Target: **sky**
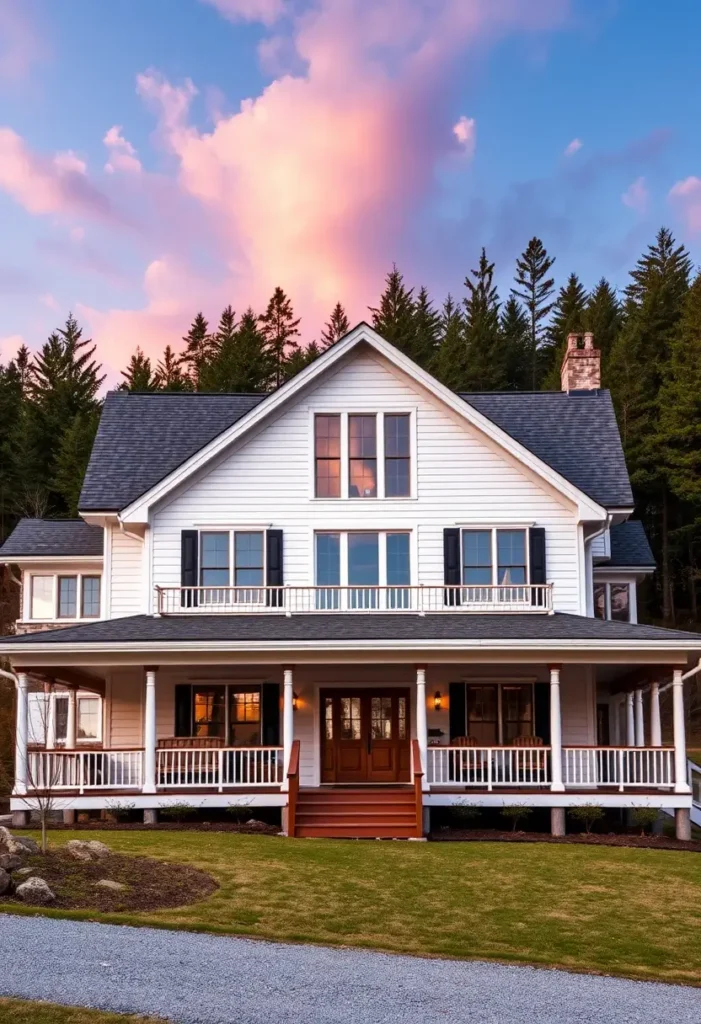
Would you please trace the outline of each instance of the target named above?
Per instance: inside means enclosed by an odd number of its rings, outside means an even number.
[[[394,261],[412,286],[426,285],[439,304],[448,292],[462,299],[465,279],[485,245],[504,298],[508,293],[516,258],[535,234],[554,257],[558,286],[574,271],[589,288],[603,275],[623,289],[630,268],[661,225],[668,225],[701,264],[701,60],[701,4],[693,0],[335,0],[0,0],[0,362],[11,359],[21,342],[36,350],[71,309],[96,344],[110,381],[116,382],[138,344],[155,362],[168,342],[176,348],[198,309],[214,322],[225,305],[262,311],[277,284],[291,296],[305,343],[317,337],[335,302],[343,301],[352,323],[368,317]]]

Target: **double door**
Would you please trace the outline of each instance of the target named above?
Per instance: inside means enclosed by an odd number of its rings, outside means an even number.
[[[321,719],[322,782],[353,784],[410,782],[410,692],[408,688],[366,689],[343,689],[320,691]]]

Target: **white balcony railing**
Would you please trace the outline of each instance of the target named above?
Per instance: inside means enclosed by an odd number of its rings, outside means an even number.
[[[121,789],[140,789],[142,785],[143,752],[139,750],[35,751],[28,752],[28,791],[48,792],[70,790],[76,790],[81,794],[87,790]]]
[[[675,782],[674,765],[674,749],[670,747],[565,747],[563,751],[563,781],[566,787],[576,788],[599,787],[614,787],[622,791],[627,788],[673,788]]]
[[[158,749],[157,754],[157,788],[217,788],[220,792],[227,787],[246,787],[277,786],[283,782],[283,747],[254,747],[250,748],[178,749]]]
[[[429,782],[432,786],[449,785],[460,785],[481,788],[491,791],[493,787],[519,787],[548,786],[550,782],[550,749],[546,747],[437,747],[428,747],[428,764]]]
[[[407,586],[308,586],[253,587],[155,587],[154,611],[160,615],[185,614],[281,614],[359,612],[405,613],[472,612],[511,613],[516,612],[547,613],[552,611],[552,584],[523,584],[519,585],[475,586],[417,585]]]

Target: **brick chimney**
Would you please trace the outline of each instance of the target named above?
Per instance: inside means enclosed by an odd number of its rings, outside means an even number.
[[[594,339],[591,331],[583,334],[568,334],[567,347],[561,369],[561,386],[563,391],[585,391],[596,390],[601,387],[601,352],[594,347]]]

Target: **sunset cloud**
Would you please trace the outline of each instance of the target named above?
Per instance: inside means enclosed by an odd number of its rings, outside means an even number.
[[[112,126],[105,135],[103,141],[109,152],[109,157],[104,169],[109,173],[114,173],[120,171],[127,173],[139,173],[142,168],[134,147],[123,135],[121,126]]]
[[[285,0],[203,0],[216,8],[222,16],[232,21],[244,20],[251,21],[259,21],[267,25],[271,25],[285,12],[287,5]]]
[[[474,156],[476,144],[476,123],[474,118],[468,118],[462,115],[453,127],[453,133],[461,147],[470,159]]]
[[[46,47],[37,26],[38,19],[32,19],[29,0],[24,0],[22,4],[9,0],[0,0],[0,81],[10,82],[24,79],[34,64],[46,56]]]
[[[644,177],[640,176],[636,180],[632,182],[628,189],[622,194],[621,199],[624,205],[643,215],[647,210],[649,202],[649,194]]]
[[[564,151],[564,157],[570,157],[576,154],[581,149],[583,145],[582,141],[578,138],[574,138],[566,147]]]
[[[680,212],[686,227],[691,233],[701,233],[701,178],[694,176],[690,176],[678,182],[672,187],[669,193],[669,198],[673,202]]]

